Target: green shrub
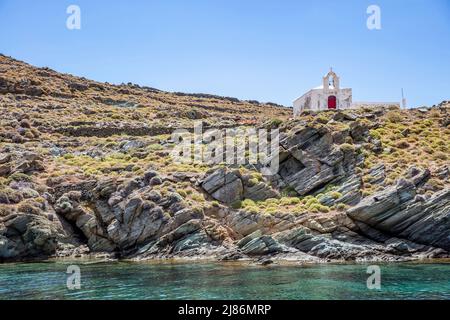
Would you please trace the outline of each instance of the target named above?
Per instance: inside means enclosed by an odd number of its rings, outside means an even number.
[[[330,210],[331,209],[327,206],[326,206],[319,204],[313,204],[310,208],[310,210],[316,210],[316,209],[321,212],[326,213],[328,213]]]
[[[336,200],[342,197],[342,194],[336,191],[333,191],[329,193],[330,196],[335,200]]]
[[[271,119],[268,126],[270,128],[278,128],[283,122],[283,120],[276,118],[272,119]]]
[[[289,186],[285,188],[281,191],[281,195],[284,197],[292,197],[297,196],[297,193],[293,187]]]
[[[233,209],[238,209],[242,208],[242,201],[236,201],[232,203],[231,206]]]
[[[10,181],[17,181],[30,182],[32,181],[32,177],[27,175],[23,173],[15,172],[17,173],[14,173],[9,177]]]
[[[281,198],[279,203],[282,205],[286,206],[287,205],[293,205],[301,203],[299,198],[291,197],[284,197],[282,198]]]
[[[187,192],[183,189],[177,189],[177,193],[184,198],[188,197],[187,196]]]
[[[355,150],[355,149],[354,145],[348,143],[344,143],[340,145],[341,150],[344,152],[351,152]]]
[[[197,193],[193,193],[191,196],[192,200],[199,202],[205,202],[205,198],[203,194]]]
[[[245,208],[248,207],[255,207],[256,205],[254,201],[250,199],[246,199],[242,201],[241,206]]]
[[[393,123],[397,123],[401,122],[403,118],[400,112],[396,111],[391,111],[386,114],[386,118],[389,122]]]
[[[250,178],[252,179],[249,179],[248,184],[248,186],[252,187],[253,186],[254,186],[260,182],[256,179],[254,178]]]
[[[149,151],[159,151],[163,149],[163,148],[164,147],[159,144],[152,144],[148,146],[147,149]]]

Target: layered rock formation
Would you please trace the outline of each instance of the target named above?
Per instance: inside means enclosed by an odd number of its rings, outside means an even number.
[[[2,56],[1,68],[8,71],[0,79],[1,130],[0,135],[0,262],[72,256],[99,255],[119,259],[204,258],[226,260],[248,259],[268,263],[279,260],[306,262],[349,261],[397,261],[426,258],[448,258],[450,253],[449,108],[448,102],[429,109],[407,110],[366,109],[305,114],[296,119],[273,119],[261,125],[280,129],[280,160],[278,172],[271,176],[264,176],[256,170],[263,165],[211,166],[204,164],[175,164],[169,155],[174,142],[166,135],[174,128],[157,122],[145,123],[139,110],[168,111],[162,107],[142,106],[142,96],[162,102],[169,101],[181,112],[178,103],[193,110],[183,110],[183,127],[213,111],[217,129],[238,124],[234,109],[250,103],[215,96],[171,94],[132,86],[113,86],[55,73],[45,69],[36,69]],[[97,106],[72,106],[83,112],[83,120],[69,121],[71,113],[65,110],[69,101],[93,103],[93,91]],[[257,106],[269,114],[278,107],[251,103],[253,109]],[[119,107],[121,114],[133,113],[126,122],[113,115]],[[62,117],[66,126],[52,126],[57,117]],[[24,78],[21,82],[13,70],[18,70]],[[246,118],[240,124],[254,124]]]

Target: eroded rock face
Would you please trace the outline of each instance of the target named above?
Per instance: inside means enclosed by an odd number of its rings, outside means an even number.
[[[295,226],[297,219],[293,214],[285,213],[278,213],[271,215],[263,215],[256,213],[251,213],[244,210],[240,210],[236,212],[229,212],[224,219],[225,224],[237,233],[237,234],[245,237],[258,230],[264,233],[270,233],[289,229]]]
[[[54,256],[60,248],[74,248],[80,246],[81,242],[74,236],[74,230],[63,221],[61,221],[55,213],[44,213],[46,212],[36,213],[12,212],[8,215],[0,219],[0,261],[14,261],[38,258],[40,259]]]
[[[0,259],[8,260],[17,259],[24,257],[36,257],[49,256],[55,253],[57,245],[56,237],[55,235],[57,231],[51,223],[43,217],[29,214],[10,215],[7,219],[4,219],[0,228]]]
[[[280,143],[284,151],[283,161],[280,163],[278,175],[283,181],[287,185],[294,189],[300,195],[305,195],[326,185],[331,182],[351,176],[354,172],[358,159],[353,149],[345,149],[334,143],[336,138],[333,138],[332,132],[325,127],[318,128],[306,126],[292,129],[281,138]]]
[[[18,202],[22,211],[3,211],[0,223],[0,261],[47,257],[59,255],[105,252],[116,253],[121,257],[141,259],[180,257],[213,257],[219,259],[265,258],[276,259],[299,259],[307,261],[397,261],[421,258],[449,257],[450,248],[449,201],[450,191],[445,189],[430,195],[423,193],[430,177],[430,171],[412,166],[407,174],[394,185],[365,198],[361,194],[361,179],[356,173],[339,175],[331,179],[339,179],[340,183],[336,191],[342,195],[337,199],[324,196],[319,201],[329,206],[340,202],[352,205],[345,213],[311,214],[273,213],[269,215],[238,210],[222,205],[205,210],[191,207],[172,187],[163,195],[159,190],[161,184],[169,185],[174,180],[190,181],[196,178],[178,175],[169,179],[150,169],[143,176],[128,179],[110,178],[93,181],[71,181],[53,185],[53,195],[36,191],[33,183],[24,181],[11,183],[9,189],[0,190],[0,202],[11,208]],[[201,187],[214,198],[226,204],[245,199],[262,200],[279,197],[279,193],[265,182],[231,169],[222,168],[207,174],[201,182]],[[339,168],[353,168],[356,160],[346,160],[345,152],[331,142],[330,137],[322,136],[317,146],[311,149],[304,143],[298,143],[309,157],[302,164],[307,168],[310,164],[319,162],[328,171],[333,163]],[[384,167],[378,166],[369,171],[376,183],[384,183]],[[285,161],[297,161],[295,148],[286,153]],[[301,132],[314,141],[322,133]],[[10,157],[1,157],[2,164],[17,163]],[[47,199],[43,204],[33,200],[41,197]],[[317,150],[320,145],[331,154]],[[32,157],[22,161],[39,160]],[[443,168],[437,174],[446,174]],[[300,169],[300,173],[313,177]],[[301,174],[297,179],[305,178]]]
[[[244,199],[250,199],[256,201],[260,201],[272,198],[279,198],[279,193],[268,185],[268,184],[262,181],[255,181],[248,176],[244,176],[237,170],[230,170],[226,168],[220,168],[205,177],[201,184],[202,188],[215,199],[229,205]]]
[[[165,180],[155,172],[148,172],[144,177],[126,181],[105,180],[98,183],[94,190],[95,211],[98,225],[102,226],[107,238],[116,246],[118,251],[124,256],[149,257],[161,255],[192,255],[199,250],[209,254],[218,248],[229,238],[227,230],[214,220],[207,219],[201,209],[193,208],[186,204],[182,197],[174,191],[163,196],[160,192],[154,189],[155,185],[150,182],[157,177],[161,180]]]
[[[347,213],[351,218],[378,230],[421,244],[438,247],[450,251],[450,190],[443,190],[436,193],[428,199],[424,199],[420,197],[416,197],[417,187],[428,179],[430,174],[428,170],[413,169],[408,180],[400,180],[397,185],[364,199],[357,205],[349,209]]]
[[[255,255],[260,255],[258,256],[282,252],[283,250],[282,246],[275,240],[271,236],[265,235],[266,236],[261,236],[253,239],[249,241],[241,247],[242,252],[250,256]]]
[[[266,260],[287,259],[303,261],[381,260],[388,261],[449,256],[449,182],[448,150],[446,140],[449,123],[449,101],[435,107],[412,110],[361,107],[357,110],[311,111],[290,120],[291,112],[286,108],[209,95],[174,94],[130,84],[117,86],[62,74],[45,68],[35,68],[0,54],[1,74],[0,83],[0,108],[2,112],[0,131],[0,261],[92,254],[98,253],[110,257],[142,259],[182,257],[197,258]],[[264,129],[280,129],[280,167],[274,176],[263,176],[256,171],[264,168],[261,163],[236,169],[231,167],[202,172],[203,167],[185,165],[180,172],[171,172],[165,167],[174,141],[160,136],[170,134],[176,129],[192,129],[193,119],[201,119],[204,127],[219,129],[261,124]],[[413,141],[421,141],[432,137],[428,159],[414,160]],[[406,162],[427,165],[431,172],[414,166],[396,182],[392,181]],[[259,203],[268,199],[296,196],[296,202],[279,201]],[[394,125],[400,129],[391,138]],[[317,203],[306,205],[313,197]]]
[[[43,162],[43,158],[39,155],[37,153],[25,151],[14,151],[14,152],[3,154],[0,153],[0,177],[5,177],[9,176],[14,173],[21,174],[25,174],[42,171],[45,169]]]
[[[0,259],[5,260],[51,256],[65,250],[67,244],[75,248],[81,248],[84,242],[88,247],[74,252],[118,252],[120,256],[141,259],[179,257],[212,257],[223,259],[233,259],[266,257],[272,259],[301,259],[307,261],[373,261],[398,261],[421,258],[447,257],[449,249],[449,191],[444,190],[421,200],[417,199],[418,186],[423,185],[430,174],[427,170],[415,169],[404,179],[400,180],[396,186],[365,198],[345,213],[308,213],[297,215],[286,213],[277,213],[266,215],[231,209],[225,206],[213,207],[207,212],[188,206],[176,192],[162,195],[149,184],[149,177],[130,179],[109,179],[98,181],[91,193],[92,199],[85,198],[80,191],[66,192],[52,204],[55,211],[51,216],[50,206],[34,213],[10,213],[0,221]]]
[[[88,246],[94,251],[112,252],[116,249],[115,245],[108,239],[106,234],[98,223],[94,213],[90,210],[79,203],[81,196],[80,192],[73,191],[60,197],[55,204],[55,211],[73,224],[73,227],[80,230],[84,236],[88,241]]]
[[[221,168],[216,171],[212,174],[206,177],[202,183],[202,187],[214,198],[218,200],[227,204],[231,204],[234,202],[239,201],[243,199],[243,186],[242,181],[239,174],[235,171],[229,171],[225,168]]]

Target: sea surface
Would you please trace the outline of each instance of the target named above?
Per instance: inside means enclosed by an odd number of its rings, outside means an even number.
[[[359,264],[331,264],[300,266],[282,266],[278,265],[260,266],[231,263],[133,263],[122,262],[102,263],[77,263],[80,269],[80,289],[69,290],[66,283],[77,284],[72,274],[67,274],[68,267],[76,263],[62,262],[49,262],[45,263],[30,263],[0,264],[0,300],[13,299],[148,299],[156,300],[173,299],[328,299],[336,300],[347,299],[450,299],[450,263],[416,263],[380,264],[380,289],[368,289],[367,280],[370,275],[366,272],[369,265]]]

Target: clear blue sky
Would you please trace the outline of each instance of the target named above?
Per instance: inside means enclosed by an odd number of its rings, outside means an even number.
[[[55,0],[26,1],[22,0],[0,0],[0,52],[38,66],[47,66],[56,70],[111,83],[131,82],[171,91],[210,93],[264,101],[272,101],[287,105],[310,88],[320,84],[321,77],[332,66],[341,77],[342,85],[352,87],[355,101],[400,101],[400,87],[404,87],[410,106],[431,105],[450,98],[450,0],[312,0],[308,1],[280,0],[162,0],[155,1]],[[366,28],[366,8],[374,3],[381,7],[382,30],[371,31]],[[68,30],[66,26],[66,9],[72,3],[81,7],[82,30]]]

